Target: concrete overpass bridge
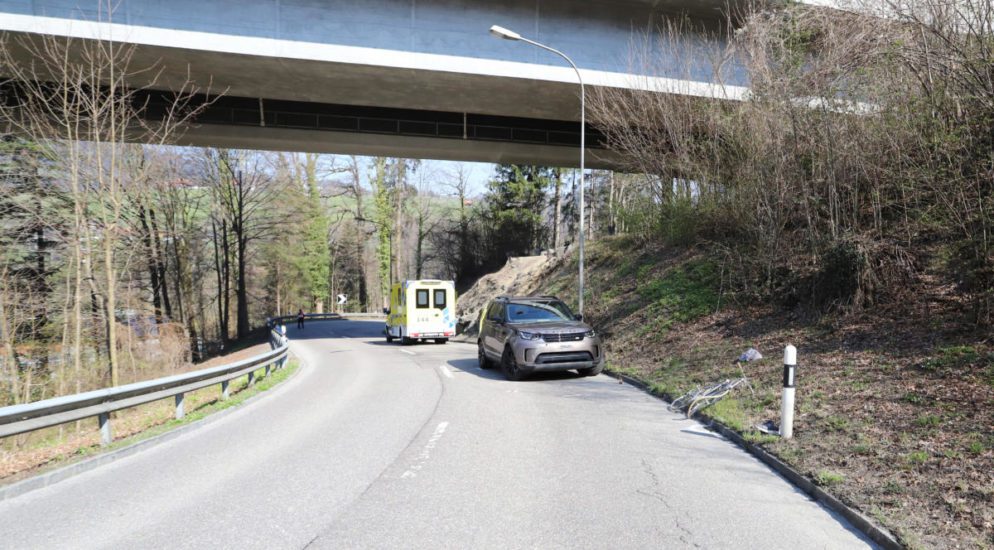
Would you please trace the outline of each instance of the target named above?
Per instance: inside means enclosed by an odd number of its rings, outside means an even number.
[[[486,30],[495,23],[567,52],[576,62],[590,87],[648,88],[660,92],[736,98],[742,94],[745,76],[733,66],[722,79],[731,86],[717,87],[705,62],[686,68],[674,58],[660,65],[663,73],[643,77],[631,71],[632,38],[649,35],[651,41],[669,40],[653,30],[664,14],[682,14],[711,29],[720,27],[725,0],[373,0],[353,3],[346,0],[172,0],[120,0],[111,16],[101,11],[96,0],[0,0],[0,29],[14,36],[50,36],[119,41],[136,45],[134,61],[138,67],[155,64],[163,70],[156,86],[168,91],[190,79],[225,93],[202,117],[179,144],[497,162],[541,163],[568,166],[576,162],[579,139],[579,106],[575,73],[556,56],[526,44],[491,39]],[[588,139],[590,166],[609,166],[595,130]],[[702,35],[679,41],[679,49],[692,53],[713,46]]]

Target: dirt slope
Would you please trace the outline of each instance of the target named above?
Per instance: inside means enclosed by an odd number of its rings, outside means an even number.
[[[502,269],[479,279],[470,290],[458,297],[456,312],[463,339],[473,339],[477,332],[476,322],[480,311],[493,297],[501,295],[530,295],[540,286],[542,280],[562,263],[562,259],[551,255],[511,257]]]

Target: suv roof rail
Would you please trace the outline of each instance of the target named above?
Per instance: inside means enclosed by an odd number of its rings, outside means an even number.
[[[521,296],[501,295],[494,299],[498,300],[502,300],[506,301],[513,300],[559,300],[559,298],[555,296],[551,295],[522,296]]]

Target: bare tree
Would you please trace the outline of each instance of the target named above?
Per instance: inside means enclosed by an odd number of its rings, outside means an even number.
[[[85,40],[47,36],[14,39],[6,36],[0,45],[0,62],[9,78],[5,88],[6,101],[0,103],[0,119],[6,129],[27,136],[49,152],[48,157],[59,160],[59,170],[66,175],[70,195],[74,203],[73,248],[76,283],[87,280],[92,300],[99,306],[103,320],[110,381],[115,386],[119,380],[116,315],[119,268],[116,256],[123,228],[122,216],[129,185],[138,180],[122,143],[127,140],[161,144],[173,140],[184,125],[203,106],[192,104],[196,89],[188,82],[158,106],[156,117],[150,116],[142,91],[154,87],[158,75],[154,67],[138,66],[134,61],[134,48],[107,39]],[[73,291],[74,335],[73,359],[79,369],[82,333],[81,287]],[[101,281],[97,282],[94,259],[99,261]],[[100,247],[99,254],[90,247],[95,243]]]

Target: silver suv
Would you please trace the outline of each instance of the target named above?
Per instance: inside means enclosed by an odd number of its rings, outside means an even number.
[[[478,346],[479,366],[485,370],[499,364],[508,379],[517,381],[534,372],[576,370],[581,376],[595,376],[602,371],[605,359],[601,339],[590,326],[584,324],[579,316],[575,316],[561,300],[553,296],[519,297],[501,296],[491,301],[481,313]]]

